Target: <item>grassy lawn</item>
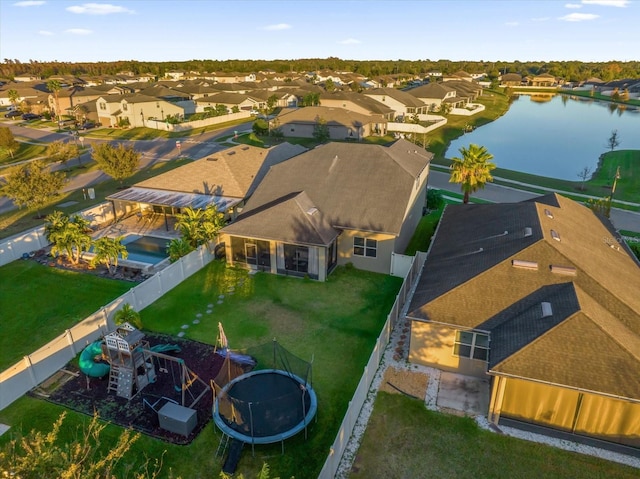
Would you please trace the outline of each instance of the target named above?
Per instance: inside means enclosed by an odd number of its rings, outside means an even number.
[[[422,217],[411,240],[410,241],[404,253],[406,255],[415,255],[417,251],[421,251],[426,252],[429,246],[432,237],[442,214],[443,209],[432,211],[428,214]]]
[[[60,194],[41,210],[41,214],[45,216],[57,209],[70,213],[81,210],[102,202],[106,196],[116,192],[120,186],[119,182],[110,179],[92,186],[96,193],[96,198],[92,200],[84,197],[81,190]],[[38,218],[35,210],[17,209],[0,215],[0,239],[9,237],[29,229],[43,224],[43,218]],[[189,162],[185,157],[167,162],[159,162],[147,168],[140,170],[134,175],[125,181],[125,184],[130,185],[181,166]],[[68,176],[84,173],[96,168],[94,163],[86,168],[77,168],[66,172]],[[61,209],[58,204],[74,200],[77,203]]]
[[[231,347],[241,349],[268,342],[275,337],[284,347],[305,360],[313,360],[313,384],[318,396],[318,419],[310,425],[308,441],[301,434],[285,442],[285,455],[281,454],[281,445],[256,446],[256,455],[252,458],[250,446],[245,447],[238,471],[253,478],[264,461],[270,464],[273,477],[315,478],[322,467],[370,353],[401,284],[401,279],[342,267],[335,270],[326,283],[322,283],[261,273],[249,276],[246,270],[226,269],[223,263],[215,261],[141,312],[146,329],[175,335],[210,303],[215,305],[211,318],[189,328],[186,337],[213,344],[217,337],[217,322],[222,322]],[[223,462],[214,456],[219,443],[219,436],[211,422],[190,446],[175,446],[144,436],[134,445],[128,457],[164,457],[163,477],[167,477],[170,467],[174,475],[184,478],[217,477]],[[45,402],[25,397],[0,412],[0,422],[27,430],[34,429],[47,431],[63,409]],[[87,418],[70,411],[63,435],[68,441],[74,437],[76,426]],[[245,279],[245,283],[229,296],[227,287],[241,277]],[[113,438],[121,430],[110,425],[106,430]],[[226,294],[223,304],[216,304],[220,294]],[[0,437],[0,444],[7,440],[9,433]],[[114,441],[104,440],[104,448]]]
[[[47,145],[44,144],[40,145],[23,143],[19,143],[19,148],[14,152],[13,157],[3,148],[0,152],[0,166],[8,166],[14,163],[30,159],[44,156],[46,153]],[[6,170],[1,173],[7,173]]]
[[[3,318],[0,339],[0,371],[5,369],[53,339],[70,327],[110,302],[131,288],[133,283],[102,278],[90,275],[50,268],[33,261],[15,261],[0,268],[0,282],[3,286],[0,292],[0,310]]]
[[[465,418],[433,412],[426,409],[423,401],[396,394],[380,392],[375,402],[374,409],[350,476],[351,479],[424,478],[451,478],[462,479],[493,478],[516,479],[520,478],[543,479],[575,478],[588,479],[614,478],[638,478],[638,469],[585,455],[569,452],[543,445],[501,435],[480,429],[471,418]]]

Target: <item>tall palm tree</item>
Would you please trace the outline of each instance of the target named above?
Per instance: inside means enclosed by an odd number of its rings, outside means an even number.
[[[497,167],[492,161],[493,155],[489,153],[485,147],[474,144],[470,144],[468,149],[462,146],[459,150],[463,158],[453,157],[450,169],[450,176],[449,183],[461,183],[461,189],[464,194],[463,203],[468,203],[470,194],[485,187],[486,182],[492,182],[493,178],[490,172]]]
[[[62,87],[58,80],[49,80],[46,85],[48,90],[54,95],[55,103],[55,116],[57,121],[60,122],[59,96],[59,92]]]

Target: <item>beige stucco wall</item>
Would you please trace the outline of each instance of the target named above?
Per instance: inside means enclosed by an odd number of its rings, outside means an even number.
[[[405,213],[405,217],[400,234],[396,241],[394,252],[404,254],[406,248],[414,233],[416,228],[422,217],[422,212],[426,202],[426,195],[427,183],[429,172],[429,166],[427,166],[420,175],[419,181],[415,182]],[[426,252],[427,245],[421,250]]]
[[[457,357],[453,352],[456,333],[456,329],[437,323],[432,323],[416,320],[412,320],[409,356],[409,362],[459,373],[475,377],[486,378],[487,363],[483,361]]]
[[[338,265],[344,265],[350,262],[358,269],[386,274],[390,274],[391,264],[391,253],[394,252],[395,242],[395,236],[376,233],[365,232],[354,230],[344,230],[338,239]],[[353,240],[354,236],[369,238],[377,240],[377,258],[357,256],[353,256]]]

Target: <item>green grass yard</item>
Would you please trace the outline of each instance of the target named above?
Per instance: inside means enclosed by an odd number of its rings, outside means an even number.
[[[209,304],[214,304],[213,313],[188,329],[187,337],[212,344],[217,340],[217,321],[222,322],[231,347],[242,349],[267,342],[275,338],[292,353],[306,360],[313,360],[313,383],[319,402],[317,418],[310,426],[308,440],[301,434],[287,441],[282,456],[280,444],[257,447],[255,457],[251,456],[250,447],[246,447],[238,471],[249,477],[254,477],[264,461],[270,464],[273,476],[304,478],[317,477],[336,435],[346,409],[401,284],[402,279],[340,267],[324,283],[265,274],[248,275],[247,271],[228,268],[221,262],[215,261],[179,285],[140,313],[146,329],[176,335],[184,324],[190,324],[199,312],[204,313]],[[182,478],[217,477],[222,461],[214,456],[220,439],[211,422],[190,446],[175,446],[144,436],[134,445],[128,457],[164,457],[163,477],[168,477],[169,469]],[[49,431],[52,423],[63,410],[59,407],[26,396],[0,412],[0,422],[26,430]],[[70,441],[78,425],[88,419],[70,411],[63,437]],[[106,430],[113,439],[120,429],[110,425]],[[229,285],[236,285],[234,294],[229,294]],[[217,303],[220,294],[226,294],[222,304]],[[0,446],[8,438],[0,435]],[[238,286],[239,278],[244,278],[244,285]]]
[[[398,394],[379,392],[377,400],[349,479],[432,478],[477,479],[482,478],[503,479],[601,479],[606,478],[629,479],[638,478],[638,469],[590,456],[570,452],[540,444],[509,437],[480,429],[473,419],[444,414],[427,410],[423,401]]]
[[[0,311],[2,311],[2,334],[0,334],[0,371],[5,369],[50,341],[78,322],[130,289],[134,284],[130,282],[113,280],[44,266],[34,261],[25,261],[19,260],[0,267]]]

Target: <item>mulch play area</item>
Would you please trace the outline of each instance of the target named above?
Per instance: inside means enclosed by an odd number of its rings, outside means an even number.
[[[114,390],[109,392],[109,374],[102,378],[89,377],[79,370],[76,361],[72,361],[56,376],[29,394],[91,416],[96,411],[102,419],[175,444],[189,444],[211,419],[213,394],[208,388],[224,363],[224,357],[214,351],[214,346],[194,341],[152,333],[145,333],[145,339],[151,347],[159,345],[174,345],[178,348],[168,348],[162,354],[182,359],[190,374],[184,375],[180,362],[161,357],[153,357],[156,374],[156,378],[130,399],[118,396]],[[168,427],[174,431],[161,427],[159,410],[177,409],[181,415],[185,411],[172,405],[162,408],[169,403],[182,405],[183,387],[186,383],[184,394],[184,407],[197,411],[197,419],[192,431],[186,435],[178,418],[177,428]],[[190,415],[189,422],[194,423],[192,411],[186,410]],[[192,404],[198,398],[197,402]]]

